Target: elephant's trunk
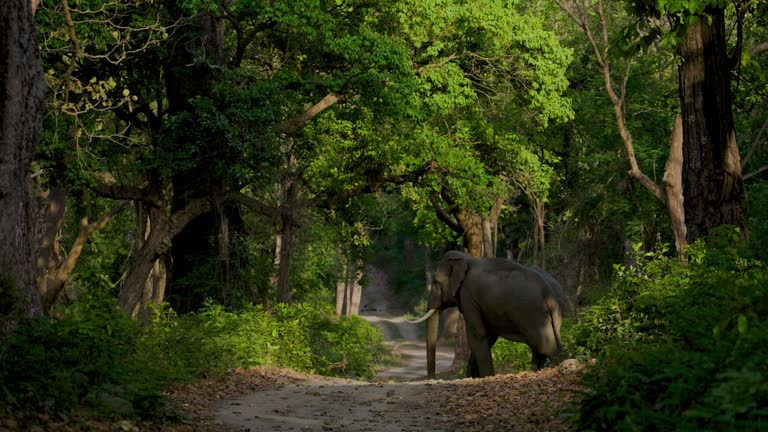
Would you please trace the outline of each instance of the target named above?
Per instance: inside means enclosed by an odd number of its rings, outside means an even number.
[[[427,351],[427,375],[428,379],[434,379],[436,370],[436,349],[440,314],[438,309],[437,313],[432,314],[428,319],[427,324],[427,339],[426,343]]]

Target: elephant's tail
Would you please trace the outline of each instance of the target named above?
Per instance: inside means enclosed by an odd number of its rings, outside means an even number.
[[[560,330],[562,319],[559,302],[551,296],[549,296],[545,299],[545,303],[550,315],[550,322],[555,340],[557,352],[559,355],[562,351],[562,347],[560,334]]]

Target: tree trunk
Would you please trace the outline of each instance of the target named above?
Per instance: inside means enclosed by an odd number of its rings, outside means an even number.
[[[482,242],[483,240],[482,257],[496,257],[496,236],[498,221],[501,213],[503,201],[499,198],[497,198],[494,203],[490,212],[489,215],[482,217],[482,231],[483,235]]]
[[[37,51],[36,31],[33,20],[32,2],[28,0],[3,0],[0,5],[0,240],[0,339],[15,328],[19,318],[40,316],[44,313],[40,294],[36,284],[34,256],[34,200],[29,179],[29,169],[34,152],[38,145],[42,126],[44,89],[43,74]]]
[[[537,198],[531,200],[534,217],[533,238],[533,262],[544,270],[545,266],[544,248],[545,246],[544,219],[545,212],[544,205],[544,201]]]
[[[276,185],[277,199],[277,207],[281,210],[276,224],[275,243],[275,263],[277,274],[276,278],[277,298],[280,303],[291,303],[290,275],[292,252],[292,245],[295,228],[294,215],[291,213],[296,211],[296,202],[298,195],[298,180],[295,174],[295,170],[298,163],[293,151],[293,140],[289,139],[280,147],[284,157],[284,164]]]
[[[137,241],[138,246],[131,265],[119,294],[118,305],[133,318],[137,318],[142,311],[142,307],[149,301],[157,297],[151,290],[154,285],[153,279],[158,259],[167,252],[170,246],[170,235],[168,221],[163,210],[157,207],[150,207],[144,212],[140,204],[139,215],[139,237]],[[165,273],[164,269],[161,273]]]
[[[217,219],[218,225],[218,233],[217,237],[218,247],[218,271],[220,275],[221,293],[220,292],[222,305],[229,306],[231,301],[232,288],[231,262],[230,257],[230,243],[229,222],[223,210],[220,207],[219,216]]]
[[[708,234],[716,226],[728,224],[744,229],[746,225],[745,210],[745,199],[741,176],[740,157],[736,143],[733,119],[730,83],[730,70],[728,64],[724,10],[717,8],[708,8],[695,24],[689,25],[680,46],[682,61],[679,72],[679,83],[683,131],[683,174],[684,206],[688,243]]]
[[[483,256],[483,240],[482,219],[479,215],[467,212],[463,212],[458,218],[461,226],[464,231],[463,233],[464,247],[470,255],[478,257]]]
[[[344,316],[348,317],[354,314],[353,304],[354,300],[355,279],[356,269],[353,260],[350,258],[347,263],[344,275],[345,275],[344,284]]]
[[[359,315],[359,309],[362,291],[361,279],[363,275],[361,267],[359,261],[352,270],[351,275],[351,292],[350,311],[350,315]]]
[[[36,276],[38,289],[43,297],[48,290],[50,275],[54,274],[61,260],[59,253],[59,242],[60,230],[64,219],[67,191],[62,187],[52,185],[42,198],[40,214],[37,218],[38,224],[38,242],[40,246],[36,255]]]
[[[97,230],[103,227],[119,212],[124,208],[127,202],[123,202],[116,205],[105,215],[95,222],[89,223],[87,215],[81,218],[78,234],[64,260],[51,260],[46,267],[46,271],[44,275],[44,285],[40,287],[43,300],[44,307],[48,310],[53,306],[63,290],[64,285],[71,275],[91,235]],[[64,205],[64,199],[61,197],[60,205],[63,213]],[[42,255],[38,257],[38,263],[46,258]],[[53,248],[58,247],[58,242],[54,242]],[[57,207],[59,204],[52,204],[51,207]]]
[[[686,246],[686,225],[684,207],[682,176],[683,154],[682,155],[683,135],[682,117],[677,116],[674,123],[673,132],[670,141],[670,152],[663,177],[663,181],[667,195],[667,205],[675,238],[676,249],[679,257],[682,257]]]
[[[494,243],[493,238],[493,228],[495,224],[488,218],[484,217],[482,219],[483,247],[482,248],[482,256],[487,257],[495,257]]]
[[[281,235],[282,239],[279,260],[277,294],[277,300],[281,303],[290,303],[292,300],[292,296],[290,282],[290,278],[292,254],[293,224],[289,217],[283,217],[283,225]]]
[[[344,312],[344,305],[346,281],[342,276],[337,280],[336,287],[336,316],[342,316]]]

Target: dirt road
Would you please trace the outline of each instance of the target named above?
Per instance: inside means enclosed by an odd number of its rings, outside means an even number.
[[[558,409],[570,399],[569,392],[574,386],[574,371],[558,369],[481,379],[469,379],[450,381],[424,381],[426,372],[424,343],[420,341],[418,327],[405,322],[401,317],[402,312],[387,285],[385,276],[375,268],[368,268],[371,284],[363,291],[362,317],[382,328],[388,345],[402,356],[402,365],[378,371],[379,382],[366,382],[310,376],[295,376],[262,388],[251,394],[222,401],[214,408],[215,420],[214,427],[219,430],[260,432],[273,431],[415,432],[427,430],[435,432],[462,430],[528,431],[560,431],[571,430],[566,421],[569,416]],[[451,347],[439,347],[437,372],[449,367],[453,357]]]
[[[366,269],[368,276],[369,284],[363,292],[361,302],[361,311],[360,316],[381,329],[384,335],[386,345],[390,347],[393,353],[401,358],[402,362],[399,366],[382,369],[377,371],[379,379],[386,381],[411,381],[426,378],[426,350],[425,341],[423,337],[425,323],[415,324],[408,323],[403,317],[404,312],[391,290],[388,284],[386,275],[376,267],[370,266]],[[436,356],[436,368],[438,372],[449,368],[453,359],[453,349],[450,345],[438,345]]]

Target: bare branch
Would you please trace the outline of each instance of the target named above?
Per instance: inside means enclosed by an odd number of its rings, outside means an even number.
[[[126,200],[139,201],[154,206],[158,206],[161,204],[147,192],[145,187],[136,187],[117,185],[102,183],[95,183],[88,186],[91,190],[101,197],[118,200]]]
[[[768,42],[764,42],[757,45],[753,47],[748,51],[751,56],[755,56],[763,54],[768,51]]]
[[[626,88],[631,69],[631,64],[628,59],[621,84],[619,95],[616,92],[611,74],[610,63],[608,56],[609,51],[608,26],[602,0],[595,5],[595,12],[599,17],[602,48],[598,43],[590,28],[588,16],[584,5],[575,0],[571,3],[576,12],[568,14],[582,29],[588,38],[600,70],[603,76],[605,90],[613,106],[618,131],[625,149],[630,167],[628,174],[635,179],[661,202],[666,204],[667,200],[665,190],[642,172],[638,165],[630,132],[627,128],[624,107],[626,95]],[[558,0],[558,5],[564,10],[569,11],[566,5]]]
[[[768,170],[768,165],[764,165],[752,172],[747,174],[742,177],[742,180],[745,181],[750,178],[767,170]]]
[[[741,166],[742,170],[744,169],[751,158],[757,149],[762,143],[762,137],[763,133],[768,126],[768,117],[761,127],[758,133],[750,147],[747,153],[741,162]]]
[[[277,217],[279,214],[278,209],[246,194],[238,191],[236,192],[230,192],[226,194],[225,201],[231,201],[238,202],[252,211],[252,212],[270,217]]]
[[[127,207],[130,201],[124,201],[117,204],[105,215],[97,221],[89,224],[87,216],[81,219],[79,232],[65,260],[58,266],[53,274],[49,276],[45,284],[45,290],[42,294],[44,303],[46,309],[51,308],[63,290],[64,285],[72,273],[90,236],[97,230],[103,227],[117,214]]]
[[[178,235],[186,226],[188,224],[199,216],[212,210],[212,206],[209,199],[205,198],[199,198],[188,201],[184,207],[174,212],[171,216],[169,226],[169,237],[172,239]]]
[[[338,101],[339,97],[337,94],[332,92],[328,94],[322,99],[303,113],[280,124],[279,131],[287,135],[293,135],[299,130],[310,120],[326,109],[333,105]]]

